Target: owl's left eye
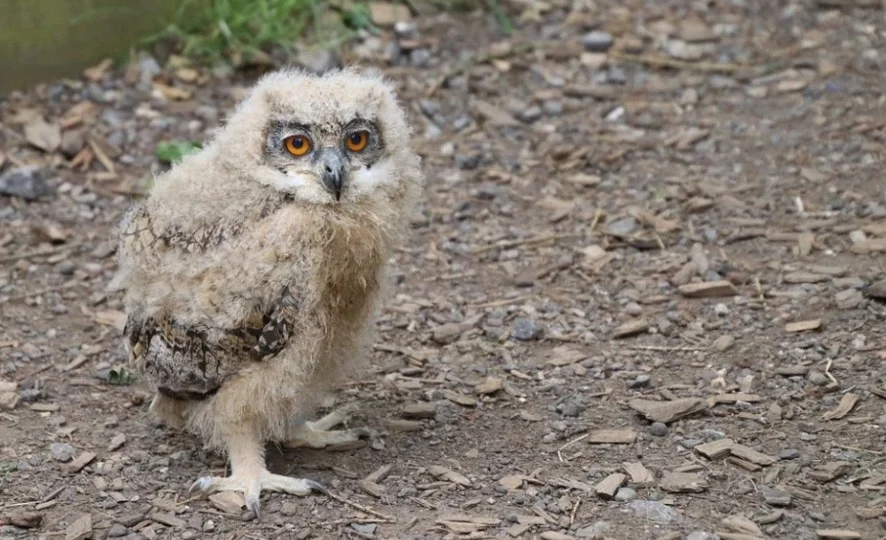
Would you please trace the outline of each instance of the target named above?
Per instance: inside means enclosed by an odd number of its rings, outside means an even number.
[[[284,141],[284,146],[287,151],[294,156],[299,157],[303,156],[309,152],[311,148],[311,142],[305,135],[294,135],[287,137]]]
[[[368,131],[356,131],[347,136],[346,143],[347,148],[354,152],[360,152],[366,148],[369,137]]]

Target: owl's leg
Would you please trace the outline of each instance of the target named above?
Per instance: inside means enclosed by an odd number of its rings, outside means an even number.
[[[332,430],[332,428],[343,423],[355,407],[347,407],[335,410],[316,421],[307,421],[296,424],[291,427],[284,445],[291,448],[305,447],[320,449],[335,446],[345,446],[357,442],[362,438],[370,437],[370,431],[366,428],[357,428],[341,430]]]
[[[197,494],[206,495],[220,491],[238,491],[243,492],[247,508],[253,511],[256,517],[260,519],[260,505],[259,501],[262,490],[284,492],[299,496],[305,496],[314,491],[327,493],[326,488],[312,480],[288,477],[270,473],[266,467],[262,442],[252,429],[239,429],[226,438],[232,473],[227,478],[205,476],[197,479],[189,488],[189,496]]]

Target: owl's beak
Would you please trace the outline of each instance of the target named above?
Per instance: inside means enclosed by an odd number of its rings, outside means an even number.
[[[345,166],[345,159],[340,151],[333,149],[325,149],[320,156],[322,170],[321,176],[325,186],[330,193],[335,197],[336,201],[340,200],[342,191],[346,180],[347,174]]]

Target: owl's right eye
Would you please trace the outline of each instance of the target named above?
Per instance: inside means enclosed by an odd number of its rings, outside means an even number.
[[[311,143],[307,136],[301,135],[293,135],[284,139],[284,146],[287,152],[294,156],[299,157],[306,155],[311,149]]]

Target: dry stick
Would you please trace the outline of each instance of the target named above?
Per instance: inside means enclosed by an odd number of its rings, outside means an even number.
[[[581,238],[585,234],[573,233],[564,233],[560,234],[552,234],[534,237],[526,239],[501,242],[477,248],[473,250],[473,254],[479,254],[498,249],[508,249],[525,245],[535,244],[555,240],[574,238]]]
[[[82,246],[85,242],[77,242],[75,243],[67,244],[44,250],[34,250],[0,257],[0,263],[10,262],[33,257],[52,255],[64,252]]]
[[[382,513],[360,504],[344,498],[329,491],[325,491],[327,496],[344,504],[352,507],[365,513],[373,515],[379,518],[387,520],[390,522],[396,522],[395,518]]]
[[[707,72],[733,73],[751,67],[734,64],[717,63],[701,62],[690,62],[656,56],[628,54],[629,53],[611,52],[608,55],[615,59],[642,64],[654,67],[667,67],[677,69],[702,71]]]

